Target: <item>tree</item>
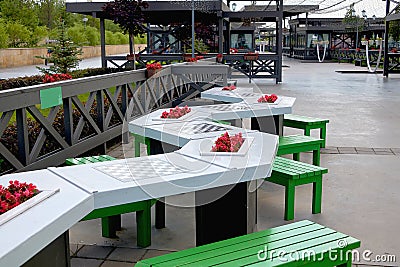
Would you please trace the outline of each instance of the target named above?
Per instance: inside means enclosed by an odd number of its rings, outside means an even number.
[[[138,0],[116,0],[113,2],[109,2],[102,7],[106,15],[115,23],[119,25],[124,32],[129,34],[130,42],[134,47],[130,46],[130,53],[135,54],[135,47],[134,36],[142,36],[145,32],[143,25],[145,22],[145,16],[142,9],[148,8],[148,4],[146,1]],[[136,66],[135,61],[135,55],[134,57],[134,67]]]
[[[8,48],[9,36],[6,29],[6,25],[2,19],[0,17],[0,49],[3,48]]]
[[[395,20],[390,22],[389,33],[393,40],[397,42],[400,41],[400,22],[399,20]],[[397,14],[400,13],[400,6],[398,6],[395,10],[396,15]]]
[[[40,71],[47,74],[49,73],[53,74],[54,73],[68,73],[73,68],[77,67],[81,60],[78,56],[82,54],[82,49],[73,43],[68,37],[66,33],[66,28],[62,20],[59,29],[59,35],[56,42],[50,48],[52,51],[49,60],[54,63],[49,69],[37,67]],[[40,57],[38,58],[47,59],[44,57]]]
[[[45,26],[50,30],[57,27],[56,23],[58,18],[61,16],[63,8],[64,8],[65,2],[64,0],[37,0],[36,3],[37,12],[39,20],[40,25]]]

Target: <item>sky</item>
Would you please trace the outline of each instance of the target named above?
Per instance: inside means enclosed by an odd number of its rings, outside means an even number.
[[[377,17],[384,17],[386,8],[386,1],[378,0],[284,0],[284,5],[319,5],[321,9],[325,10],[312,14],[310,14],[309,17],[344,17],[347,8],[349,8],[350,4],[355,3],[355,9],[357,14],[361,16],[361,11],[365,10],[368,17],[372,17],[374,15]],[[236,10],[240,10],[244,5],[249,5],[252,1],[238,1]],[[259,5],[267,4],[271,1],[256,1],[256,4]],[[67,2],[92,2],[85,0],[67,0]],[[110,1],[104,0],[93,0],[93,2],[108,2]],[[160,1],[170,1],[168,0],[157,0]],[[392,3],[392,9],[395,5]],[[232,0],[231,4],[236,1]]]

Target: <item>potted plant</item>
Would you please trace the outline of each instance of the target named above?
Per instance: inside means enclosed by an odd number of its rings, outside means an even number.
[[[258,58],[258,53],[250,52],[246,53],[244,56],[244,60],[253,61],[257,60]]]
[[[366,38],[362,38],[361,43],[361,44],[366,46],[367,45],[369,44],[368,40]]]
[[[146,77],[149,78],[154,75],[158,72],[161,71],[162,67],[162,65],[158,62],[154,62],[156,63],[147,63],[146,66]]]
[[[218,54],[216,57],[216,62],[221,63],[222,63],[223,59],[223,55],[222,54]]]
[[[186,62],[191,63],[197,62],[199,60],[195,57],[193,58],[188,58],[186,61]]]

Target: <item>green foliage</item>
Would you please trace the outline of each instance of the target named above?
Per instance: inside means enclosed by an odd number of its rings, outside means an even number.
[[[63,0],[36,0],[36,10],[39,21],[39,25],[44,26],[51,30],[52,29],[57,28],[57,22],[61,16],[65,5],[65,1]]]
[[[29,41],[28,46],[35,46],[41,41],[48,35],[48,32],[46,26],[38,26],[36,27],[35,27],[30,36],[30,40]]]
[[[205,52],[205,53],[209,52],[209,47],[202,41],[204,40],[198,39],[195,38],[195,50],[203,53]],[[192,51],[191,47],[189,47],[186,51],[187,53],[191,53]],[[191,39],[190,42],[191,44]]]
[[[129,44],[129,36],[120,32],[115,32],[114,34],[114,38],[116,38],[117,42],[117,44]]]
[[[2,0],[0,3],[0,8],[1,16],[5,21],[13,23],[18,23],[25,26],[29,29],[34,29],[38,24],[38,20],[35,8],[35,4],[33,0]]]
[[[59,36],[58,34],[57,42],[50,47],[52,51],[51,55],[49,60],[55,64],[48,69],[38,67],[39,70],[44,73],[66,73],[70,72],[73,68],[77,67],[81,59],[78,56],[82,54],[82,49],[72,42],[70,38],[67,35],[67,31],[64,23],[61,23],[59,27]],[[45,57],[38,57],[41,58]]]
[[[6,29],[6,24],[2,21],[4,20],[0,19],[0,49],[3,48],[8,48],[9,36]]]
[[[394,21],[391,21],[390,24],[389,30],[389,34],[392,38],[393,40],[397,42],[400,41],[400,21],[398,20]],[[400,13],[400,6],[398,6],[395,11],[396,14]]]
[[[6,28],[9,38],[10,46],[13,47],[22,47],[27,46],[30,40],[31,34],[28,28],[22,24],[17,22],[11,22],[7,23]]]
[[[99,31],[95,27],[87,26],[86,27],[81,24],[74,24],[76,25],[72,27],[67,30],[67,36],[76,44],[82,46],[88,45],[92,46],[99,45],[100,43],[100,38]]]
[[[110,31],[105,31],[105,40],[107,45],[115,45],[116,43],[116,38],[114,38],[114,34]]]
[[[112,21],[107,19],[105,21],[105,30],[110,31],[114,33],[118,32],[122,32],[121,28],[116,24]]]

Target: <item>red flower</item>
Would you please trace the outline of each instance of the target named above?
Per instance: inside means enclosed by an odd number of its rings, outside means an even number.
[[[162,65],[158,62],[154,63],[148,63],[146,64],[146,68],[147,70],[151,69],[155,70],[156,69],[161,69],[162,67]]]
[[[240,148],[244,141],[243,136],[242,138],[242,133],[236,134],[233,136],[229,136],[228,132],[226,132],[220,137],[215,141],[215,145],[212,147],[212,151],[215,152],[237,152]]]
[[[30,184],[25,183],[21,183],[16,180],[14,181],[9,181],[9,186],[6,188],[0,185],[0,214],[2,214],[24,202],[38,193],[36,186],[30,183]]]
[[[236,89],[236,86],[234,85],[230,85],[232,86],[225,86],[221,89],[224,90],[231,91]]]
[[[161,118],[171,118],[176,119],[182,117],[182,116],[187,114],[187,113],[191,112],[191,108],[189,108],[186,104],[186,106],[182,108],[178,107],[172,109],[171,108],[169,112],[165,111],[162,113]]]
[[[257,101],[257,102],[262,103],[273,103],[278,99],[277,95],[273,94],[269,95],[265,95],[260,97]]]

